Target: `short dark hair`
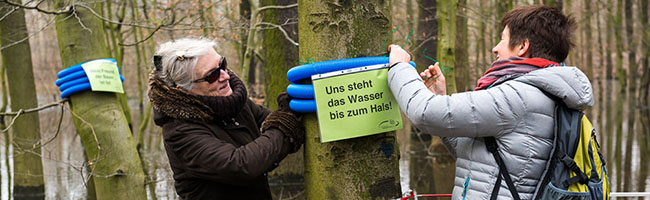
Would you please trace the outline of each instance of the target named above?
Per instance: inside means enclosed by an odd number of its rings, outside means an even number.
[[[565,16],[558,7],[553,7],[541,5],[530,5],[516,8],[508,12],[502,19],[501,24],[502,28],[508,27],[510,31],[510,40],[509,45],[511,49],[517,45],[523,43],[527,38],[530,44],[529,51],[530,57],[537,57],[546,59],[557,62],[563,62],[566,58],[570,50],[574,45],[571,34],[575,25],[574,19],[570,16]]]

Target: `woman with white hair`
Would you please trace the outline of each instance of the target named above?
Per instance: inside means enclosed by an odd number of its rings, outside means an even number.
[[[176,191],[183,199],[272,199],[266,173],[277,167],[278,163],[289,153],[296,152],[304,142],[304,129],[300,120],[289,108],[289,96],[285,93],[278,95],[278,110],[272,112],[263,106],[253,103],[248,97],[247,91],[243,83],[233,72],[228,70],[226,58],[213,50],[216,44],[213,40],[185,38],[162,44],[155,53],[154,58],[155,70],[151,73],[148,94],[154,109],[154,122],[161,127],[164,138],[164,144],[174,176]]]

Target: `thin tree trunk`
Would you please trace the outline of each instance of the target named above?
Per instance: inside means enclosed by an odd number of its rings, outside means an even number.
[[[409,129],[410,141],[410,146],[409,150],[411,153],[409,159],[409,182],[410,188],[421,194],[436,193],[435,183],[437,179],[433,174],[434,170],[433,163],[433,157],[429,156],[428,151],[429,153],[432,143],[432,135],[419,132],[413,127]]]
[[[436,1],[432,0],[417,0],[418,10],[418,15],[415,34],[415,38],[417,38],[415,44],[420,47],[414,50],[414,52],[411,52],[414,57],[413,59],[416,64],[418,71],[420,72],[427,68],[430,65],[434,64],[432,60],[431,60],[426,57],[435,57],[437,50],[437,44],[438,40],[436,38],[438,34],[438,24],[436,18]]]
[[[265,106],[273,110],[277,108],[277,97],[281,92],[285,91],[290,82],[286,78],[287,71],[298,63],[298,47],[288,40],[282,32],[276,28],[264,31],[263,41],[265,61],[263,66],[264,86],[266,97],[264,103]],[[268,177],[272,192],[276,199],[281,192],[283,196],[293,196],[302,193],[298,198],[304,198],[304,157],[303,150],[287,156],[276,169],[271,172]],[[265,22],[279,25],[284,23],[288,20],[297,21],[298,13],[298,7],[280,10],[276,9],[265,10],[262,14]],[[293,41],[298,41],[298,24],[281,26]],[[289,5],[297,3],[297,0],[261,0],[261,6],[280,5]]]
[[[632,165],[632,147],[636,132],[635,129],[636,103],[636,96],[637,64],[635,63],[636,59],[636,41],[633,37],[633,27],[634,21],[633,19],[632,0],[625,0],[625,20],[628,45],[627,49],[629,49],[628,62],[628,75],[629,79],[628,83],[629,95],[627,105],[628,103],[628,119],[627,124],[628,130],[626,136],[624,168],[624,174],[625,172],[624,180],[623,191],[629,192],[632,191],[632,180],[633,176]]]
[[[409,135],[410,143],[409,172],[410,187],[419,193],[435,193],[435,180],[433,173],[432,157],[428,156],[429,149],[431,148],[431,140],[432,136],[417,132],[414,127],[407,131]],[[436,1],[430,0],[417,0],[418,14],[415,35],[416,40],[415,44],[420,47],[412,52],[418,71],[422,71],[430,65],[435,64],[428,57],[436,57],[437,45],[438,23],[436,19]]]
[[[304,118],[306,130],[305,159],[305,183],[307,199],[391,199],[401,196],[398,160],[399,152],[394,131],[364,137],[325,143],[319,143],[319,135],[316,114],[306,114]],[[376,38],[386,38],[392,27],[392,1],[382,0],[354,1],[333,2],[324,0],[298,0],[298,6],[300,41],[300,58],[310,58],[316,61],[358,57],[362,55],[376,55],[386,51],[382,49],[383,41]],[[389,147],[393,151],[386,151]],[[386,43],[390,43],[389,37]]]
[[[438,61],[440,62],[443,73],[445,73],[445,77],[447,84],[447,93],[450,94],[456,93],[456,83],[455,72],[457,68],[455,60],[456,58],[456,36],[457,32],[456,25],[456,17],[458,0],[444,1],[446,0],[437,0],[437,18],[439,27],[438,32],[439,38],[437,54]]]
[[[626,101],[626,72],[623,66],[623,43],[622,34],[623,28],[622,23],[623,9],[623,0],[618,0],[617,2],[615,24],[614,28],[616,44],[616,54],[618,86],[618,91],[616,119],[616,143],[614,155],[614,159],[616,167],[616,191],[622,191],[623,182],[622,184],[623,176],[622,156],[623,124],[624,104]]]
[[[0,106],[0,112],[6,112],[8,104],[7,92],[6,85],[5,66],[0,61],[0,89],[2,97],[2,102]],[[11,183],[12,177],[11,179],[10,162],[10,151],[9,146],[11,145],[10,140],[10,135],[8,131],[4,133],[5,139],[4,143],[5,147],[5,155],[6,168],[8,187],[7,191],[9,192],[8,197],[11,197]],[[5,120],[5,116],[0,116],[0,129],[3,130],[6,128]],[[4,10],[1,7],[0,10]],[[0,59],[2,58],[0,53]],[[0,197],[2,197],[1,194],[0,192]],[[1,42],[0,46],[2,46]]]
[[[98,199],[146,199],[146,193],[144,187],[144,174],[142,170],[142,163],[138,156],[128,122],[125,116],[118,97],[115,93],[85,91],[70,96],[70,105],[75,126],[89,159],[88,163],[90,167],[95,188],[95,192]],[[74,13],[58,15],[56,21],[57,39],[63,66],[70,66],[95,59],[102,58],[109,56],[104,39],[104,33],[102,29],[102,22],[85,9],[74,10],[75,20],[62,20]],[[100,4],[92,2],[84,2],[91,8],[98,9]],[[57,1],[54,6],[59,9],[67,6],[63,1]]]
[[[604,138],[605,134],[605,124],[606,122],[604,117],[606,109],[604,105],[606,100],[604,88],[605,81],[602,81],[606,78],[604,70],[605,68],[604,59],[605,61],[604,49],[605,49],[603,41],[602,34],[599,5],[599,1],[595,1],[595,6],[597,34],[599,58],[599,64],[597,70],[597,79],[595,75],[595,79],[597,80],[598,90],[598,108],[597,115],[598,119],[596,120],[598,128],[597,131],[599,134],[598,136],[602,142]]]
[[[475,76],[477,80],[483,75],[484,69],[487,64],[485,61],[485,55],[489,52],[486,52],[487,48],[486,47],[485,36],[487,33],[484,19],[481,18],[475,21],[478,23],[477,34],[477,40],[476,38],[477,48],[475,49],[476,61],[476,74]],[[479,1],[479,11],[478,15],[481,16],[487,15],[484,10],[485,1]],[[474,87],[474,84],[469,85]]]
[[[460,92],[471,91],[470,82],[470,67],[468,53],[469,44],[468,39],[468,33],[467,8],[467,0],[458,0],[457,14],[456,25],[457,30],[456,41],[456,72],[457,77],[456,81],[457,89]]]
[[[650,109],[649,107],[650,103],[648,98],[649,96],[648,88],[650,87],[650,51],[649,44],[650,40],[649,36],[650,28],[648,22],[648,1],[641,0],[638,4],[639,12],[639,21],[641,22],[642,34],[641,52],[642,58],[640,63],[642,67],[643,77],[642,75],[640,89],[638,98],[640,110],[640,124],[642,132],[637,133],[637,141],[639,145],[640,157],[640,161],[639,166],[647,166],[650,165]],[[646,187],[646,181],[649,177],[650,169],[645,167],[641,167],[640,170],[636,185],[637,186],[636,191],[641,192],[645,191]]]
[[[495,0],[496,13],[494,26],[496,31],[495,32],[494,38],[495,44],[499,42],[501,38],[501,34],[504,27],[501,27],[501,20],[504,15],[510,10],[513,8],[513,0]]]
[[[613,144],[614,138],[614,119],[615,109],[612,103],[613,98],[609,98],[613,95],[613,86],[616,84],[612,81],[613,76],[612,49],[615,47],[612,35],[613,35],[612,31],[614,22],[614,12],[610,8],[607,17],[606,25],[606,36],[608,43],[606,50],[606,69],[605,82],[606,90],[605,94],[607,95],[606,102],[607,111],[606,126],[606,131],[607,135],[606,140],[606,146],[607,150],[606,152],[607,160],[610,164],[608,165],[607,169],[610,173],[614,172],[613,170],[614,148]],[[608,0],[607,5],[613,5],[612,0]]]
[[[593,52],[591,26],[591,17],[592,13],[591,6],[591,0],[585,0],[584,3],[585,11],[584,24],[583,22],[586,43],[584,43],[586,52],[582,54],[585,55],[585,61],[586,66],[583,66],[590,81],[593,82],[595,81],[593,70]],[[593,115],[594,109],[590,108],[586,112],[588,119],[593,119]],[[598,102],[599,104],[602,102]]]
[[[13,141],[14,182],[13,193],[14,198],[19,199],[45,199],[45,188],[41,155],[39,115],[38,112],[19,115],[12,127]],[[2,50],[2,63],[5,67],[9,90],[11,110],[15,111],[38,107],[38,103],[32,67],[32,63],[30,46],[28,40],[24,41]],[[18,9],[11,14],[5,17],[0,23],[0,46],[5,46],[28,37],[28,33],[25,20],[25,14],[23,9]],[[0,10],[11,10],[10,6],[4,3],[0,3]]]

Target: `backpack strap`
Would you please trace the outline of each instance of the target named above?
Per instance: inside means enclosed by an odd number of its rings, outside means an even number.
[[[491,200],[497,199],[498,194],[501,183],[501,176],[505,181],[509,190],[515,200],[521,200],[517,192],[513,182],[503,161],[498,151],[498,145],[494,137],[486,137],[484,138],[487,150],[492,154],[496,161],[499,167],[499,174],[493,190],[491,196]]]

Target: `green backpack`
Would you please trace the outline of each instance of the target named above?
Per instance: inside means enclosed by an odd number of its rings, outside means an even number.
[[[556,100],[555,119],[555,134],[554,146],[551,152],[551,157],[536,189],[533,199],[550,200],[562,199],[565,200],[604,200],[609,199],[609,180],[605,165],[606,163],[600,151],[600,146],[596,139],[596,132],[591,123],[586,117],[582,111],[576,110],[569,108],[560,100],[552,98]],[[505,181],[514,199],[520,199],[515,187],[510,178],[506,168],[497,150],[498,146],[494,137],[486,137],[485,140],[488,151],[492,153],[500,168],[500,173],[492,193],[491,199],[497,199],[502,177]]]

